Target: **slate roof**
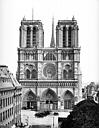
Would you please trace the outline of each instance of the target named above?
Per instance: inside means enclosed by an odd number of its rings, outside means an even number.
[[[12,73],[11,74],[8,68],[8,66],[4,65],[0,65],[0,90],[3,89],[13,88],[17,87],[21,87],[21,86],[18,82],[14,77]]]

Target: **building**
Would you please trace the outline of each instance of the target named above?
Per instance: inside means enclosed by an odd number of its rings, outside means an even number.
[[[82,98],[85,99],[89,99],[93,100],[97,103],[99,103],[99,85],[98,85],[93,82],[92,81],[89,85],[85,86],[82,90]]]
[[[10,128],[13,124],[18,123],[22,122],[21,121],[21,88],[22,90],[21,86],[9,71],[7,66],[3,65],[1,65],[0,68],[0,127],[5,127],[5,128],[9,127]]]
[[[22,86],[22,104],[23,108],[31,108],[37,110],[60,110],[71,109],[75,103],[79,102],[79,101],[81,97],[81,83],[80,62],[80,50],[78,38],[78,31],[79,29],[76,21],[73,16],[72,20],[59,20],[56,26],[56,42],[55,44],[54,33],[54,20],[52,20],[52,35],[51,40],[50,47],[46,48],[44,46],[44,32],[42,22],[39,20],[26,20],[26,18],[23,18],[19,31],[20,31],[20,38],[18,52],[18,62],[17,79]]]

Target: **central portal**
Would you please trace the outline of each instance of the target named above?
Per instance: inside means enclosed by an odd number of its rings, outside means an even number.
[[[57,110],[58,108],[58,99],[56,94],[52,89],[48,88],[48,89],[44,91],[42,95],[42,99],[40,103],[40,108],[43,110]]]

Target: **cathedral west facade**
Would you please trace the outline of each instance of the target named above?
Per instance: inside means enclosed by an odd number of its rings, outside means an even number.
[[[55,44],[54,35],[54,20],[52,23],[52,35],[51,40],[50,47],[46,48],[44,48],[44,32],[42,22],[39,20],[26,20],[25,18],[21,21],[20,32],[20,38],[18,52],[18,63],[17,78],[19,82],[22,86],[22,107],[29,108],[31,108],[35,110],[59,110],[72,109],[73,105],[77,102],[79,102],[81,94],[81,84],[80,63],[80,50],[78,38],[78,33],[79,29],[76,21],[73,16],[72,20],[59,20],[56,26],[56,42]]]

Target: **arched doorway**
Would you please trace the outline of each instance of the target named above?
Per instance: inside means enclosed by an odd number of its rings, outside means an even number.
[[[31,91],[33,90],[29,90],[24,96],[23,101],[23,107],[27,108],[28,109],[32,109],[37,110],[37,103],[36,98],[37,100],[36,95]]]
[[[52,89],[49,88],[45,90],[42,95],[41,106],[40,105],[41,109],[46,110],[57,110],[58,108],[58,98],[56,94]]]
[[[72,109],[72,108],[74,104],[74,97],[72,93],[68,90],[67,90],[64,95],[64,109]]]

